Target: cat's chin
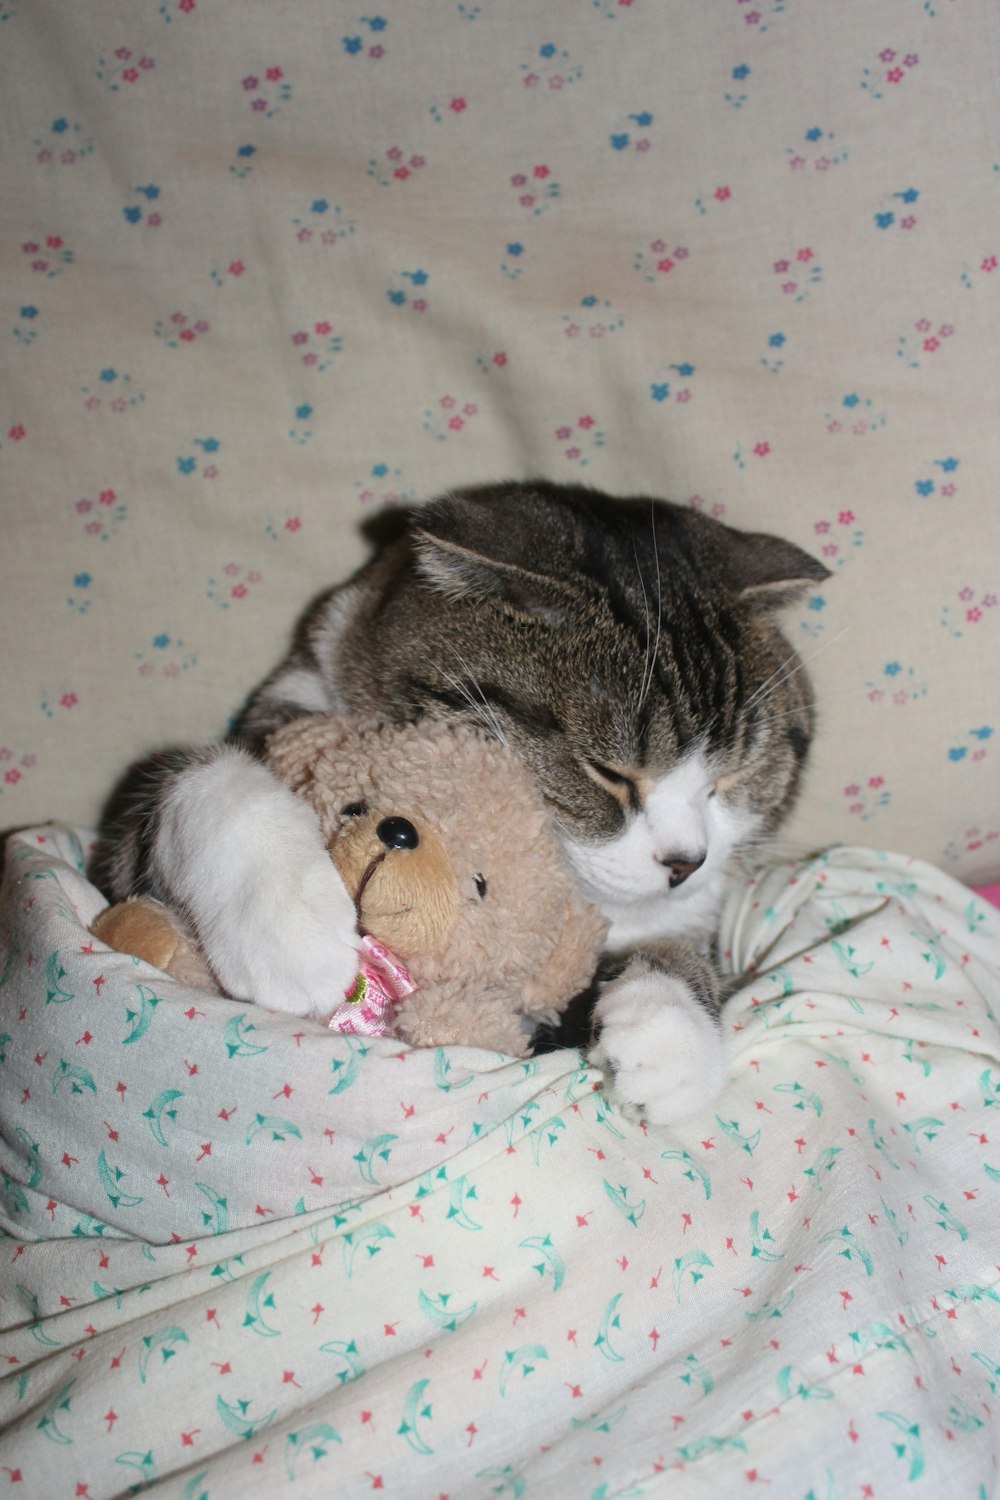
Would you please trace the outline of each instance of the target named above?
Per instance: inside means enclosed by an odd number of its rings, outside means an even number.
[[[715,928],[728,877],[724,870],[706,878],[696,887],[689,885],[673,890],[668,887],[653,895],[626,897],[593,891],[591,898],[611,924],[605,946],[609,952],[623,952],[650,942],[679,938],[695,944],[709,940]]]

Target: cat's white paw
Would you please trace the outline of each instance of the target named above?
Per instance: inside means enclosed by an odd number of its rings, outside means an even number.
[[[358,973],[358,941],[354,904],[325,850],[320,858],[301,868],[286,868],[279,880],[271,870],[244,893],[238,909],[216,925],[208,951],[210,964],[227,992],[235,998],[251,1000],[271,1010],[326,1019],[341,1002]]]
[[[231,996],[297,1015],[325,1018],[341,1003],[358,970],[355,907],[323,844],[315,813],[263,766],[238,752],[227,751],[208,764],[199,766],[180,777],[165,808],[157,843],[157,856],[171,892],[189,912],[217,980]]]
[[[589,1055],[589,1061],[605,1073],[605,1094],[627,1117],[665,1125],[687,1118],[713,1102],[721,1091],[726,1073],[724,1046],[719,1021],[698,1000],[685,979],[652,969],[625,975],[605,986],[594,1012],[600,1027],[598,1038]]]

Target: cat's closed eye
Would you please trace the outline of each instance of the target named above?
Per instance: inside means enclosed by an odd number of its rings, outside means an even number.
[[[639,794],[636,782],[628,776],[601,762],[590,760],[584,763],[588,773],[602,784],[624,805],[634,810],[639,806]]]

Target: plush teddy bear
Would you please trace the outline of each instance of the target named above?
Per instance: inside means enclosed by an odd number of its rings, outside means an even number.
[[[509,752],[471,728],[420,725],[376,727],[351,718],[320,716],[296,720],[272,735],[265,757],[277,774],[316,809],[325,843],[355,905],[362,940],[361,971],[349,995],[331,1005],[330,1029],[394,1035],[414,1046],[471,1045],[524,1056],[536,1022],[563,1008],[592,978],[607,924],[580,896],[544,806],[527,772]],[[167,907],[141,897],[108,909],[94,922],[93,933],[110,946],[144,959],[187,985],[219,990],[194,936],[181,918]]]

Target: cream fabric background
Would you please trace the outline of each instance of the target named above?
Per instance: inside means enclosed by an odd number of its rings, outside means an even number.
[[[844,0],[835,7],[804,1],[558,0],[543,6],[390,0],[374,15],[330,0],[79,0],[74,6],[1,0],[0,40],[4,229],[0,274],[3,704],[0,720],[0,822],[6,828],[50,817],[93,823],[106,789],[128,760],[159,744],[212,738],[283,649],[301,606],[366,555],[359,525],[372,511],[468,480],[531,474],[667,495],[747,525],[779,530],[825,557],[835,576],[788,626],[811,660],[823,712],[813,771],[791,835],[808,843],[871,842],[923,856],[968,879],[1000,878],[998,412],[1000,189],[997,8],[983,0]]]

